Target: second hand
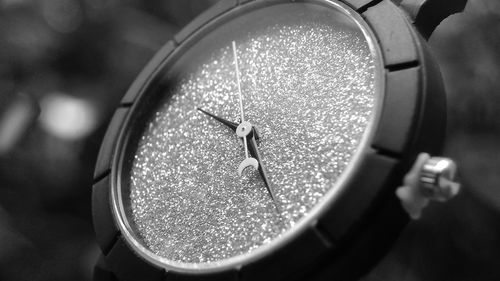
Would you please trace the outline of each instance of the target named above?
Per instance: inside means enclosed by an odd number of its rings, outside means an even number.
[[[247,167],[252,166],[259,171],[271,198],[274,203],[277,210],[281,216],[281,210],[277,204],[273,190],[262,165],[261,161],[256,144],[253,126],[250,122],[245,121],[244,116],[243,100],[241,88],[241,84],[239,70],[237,51],[235,41],[232,41],[232,45],[234,61],[236,72],[239,100],[240,106],[241,122],[236,131],[237,135],[243,138],[245,152],[246,158],[240,165],[238,169],[240,176],[241,176],[243,170]],[[258,158],[249,157],[247,136],[249,136],[252,132],[252,145],[253,155]]]
[[[236,70],[237,83],[239,98],[240,110],[241,118],[241,122],[243,123],[245,121],[244,118],[243,100],[242,95],[240,78],[238,61],[237,56],[237,52],[236,45],[235,41],[232,41],[232,45],[234,61],[235,66]]]
[[[237,83],[239,99],[240,109],[241,122],[236,131],[237,135],[243,138],[245,154],[245,159],[241,163],[238,168],[238,172],[241,177],[243,170],[250,166],[254,167],[254,169],[258,169],[259,165],[258,161],[254,158],[249,156],[248,149],[247,136],[252,130],[252,126],[249,122],[245,122],[244,118],[243,99],[242,95],[240,78],[238,61],[237,56],[237,52],[236,45],[235,41],[232,41],[232,45],[234,61],[235,66],[236,70]]]

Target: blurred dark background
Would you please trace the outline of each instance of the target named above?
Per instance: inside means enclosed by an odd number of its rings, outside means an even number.
[[[181,27],[217,0],[151,1],[91,0],[0,0],[0,280],[90,280],[92,268],[99,253],[92,228],[90,199],[94,162],[109,119],[124,92],[141,69],[158,49]],[[458,160],[463,187],[461,195],[445,205],[432,204],[421,220],[410,223],[391,251],[364,280],[500,280],[500,117],[500,0],[470,0],[465,13],[451,17],[442,24],[430,39],[430,44],[441,66],[448,94],[449,112],[448,136],[444,154]]]

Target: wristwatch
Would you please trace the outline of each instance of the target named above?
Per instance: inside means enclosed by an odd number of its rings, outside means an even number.
[[[446,121],[446,101],[440,73],[425,40],[445,17],[464,9],[466,0],[408,0],[400,1],[376,0],[230,1],[222,0],[191,22],[162,47],[140,74],[123,98],[112,119],[102,144],[95,170],[92,203],[94,227],[102,255],[94,271],[94,280],[353,280],[363,275],[383,256],[411,216],[417,218],[429,199],[444,200],[456,194],[459,186],[453,180],[456,167],[452,160],[429,155],[438,155],[444,138]]]

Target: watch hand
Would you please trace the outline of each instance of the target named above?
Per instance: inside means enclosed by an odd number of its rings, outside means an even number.
[[[225,119],[217,116],[206,111],[200,108],[197,108],[197,110],[211,117],[225,125],[235,132],[238,126],[238,124]]]
[[[245,120],[244,119],[244,117],[243,98],[242,97],[241,85],[240,78],[238,61],[237,54],[236,46],[235,41],[232,41],[232,45],[234,58],[234,62],[236,70],[237,84],[239,97],[240,111],[241,116],[241,120],[242,124]]]
[[[247,135],[247,141],[249,141],[248,149],[251,156],[253,156],[260,165],[256,164],[256,162],[251,160],[246,160],[245,164],[241,167],[245,167],[249,165],[254,166],[254,168],[258,170],[272,199],[274,200],[275,195],[270,182],[267,176],[267,172],[264,168],[257,146],[256,140],[259,138],[257,130],[253,125],[251,134]],[[209,116],[222,123],[228,127],[232,130],[236,132],[238,124],[225,119],[210,113],[200,108],[196,108],[201,112]],[[246,159],[251,159],[250,157]],[[240,175],[242,173],[239,171]]]
[[[271,198],[275,203],[275,196],[272,188],[269,181],[266,173],[262,166],[262,162],[257,146],[255,138],[256,132],[255,128],[247,121],[244,120],[244,114],[243,101],[239,71],[237,54],[236,45],[235,41],[232,41],[232,45],[234,57],[234,62],[236,70],[237,82],[239,97],[240,104],[241,122],[236,132],[238,136],[243,137],[244,144],[245,148],[246,159],[240,164],[240,168],[242,167],[244,168],[249,166],[251,161],[252,162],[260,164],[259,166],[253,165],[254,168],[258,170],[263,180]],[[250,153],[256,158],[249,158],[247,150],[249,149],[248,144],[248,138],[250,142]],[[281,211],[276,204],[277,211],[281,214]],[[240,176],[242,171],[239,168]],[[241,132],[240,126],[243,130]],[[256,161],[252,161],[252,159]]]
[[[252,130],[252,133],[247,136],[249,140],[249,150],[251,155],[257,159],[258,163],[260,163],[258,170],[270,195],[271,198],[274,202],[275,198],[275,194],[271,184],[267,176],[267,173],[264,167],[259,151],[257,147],[257,144],[255,136],[256,135],[255,126]]]
[[[232,41],[232,46],[234,58],[234,63],[236,72],[239,101],[240,108],[241,122],[236,129],[236,133],[239,137],[243,138],[245,154],[245,158],[240,164],[238,168],[238,172],[240,176],[241,176],[244,169],[250,166],[255,167],[253,168],[258,169],[259,163],[255,158],[249,157],[248,148],[247,137],[252,131],[253,126],[248,122],[244,120],[243,97],[242,98],[241,84],[239,70],[237,53],[235,41]]]

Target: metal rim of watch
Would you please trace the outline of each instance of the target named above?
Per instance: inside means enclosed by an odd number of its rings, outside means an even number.
[[[218,270],[198,271],[186,271],[169,268],[153,262],[137,251],[123,232],[123,226],[119,226],[118,210],[115,209],[113,187],[119,174],[120,160],[129,117],[132,113],[134,106],[152,82],[158,71],[179,47],[190,43],[193,37],[210,22],[237,15],[248,9],[289,1],[280,0],[266,1],[238,1],[231,0],[220,2],[200,16],[183,29],[157,53],[134,82],[122,100],[111,121],[101,147],[94,177],[95,181],[92,198],[93,218],[97,239],[108,265],[120,280],[242,280],[290,278],[290,273],[297,278],[307,276],[308,280],[320,279],[326,276],[335,276],[343,280],[356,278],[369,268],[386,250],[406,223],[407,217],[392,193],[420,150],[435,153],[439,151],[444,134],[446,116],[444,91],[438,69],[430,55],[423,39],[415,30],[406,16],[396,5],[389,1],[343,0],[338,2],[345,6],[369,27],[377,41],[381,54],[384,71],[384,96],[374,132],[370,138],[370,149],[366,149],[342,189],[335,203],[321,211],[316,220],[309,223],[291,239],[252,262]],[[317,3],[334,2],[327,0],[310,0]]]

